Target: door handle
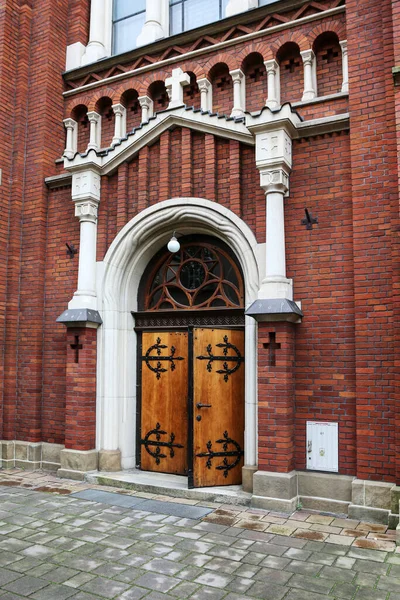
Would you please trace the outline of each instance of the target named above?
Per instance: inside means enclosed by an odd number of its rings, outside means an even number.
[[[204,404],[199,402],[199,403],[196,404],[196,406],[198,409],[205,408],[210,408],[213,406],[210,404]]]

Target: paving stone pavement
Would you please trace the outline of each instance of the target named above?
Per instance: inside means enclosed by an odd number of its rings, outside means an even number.
[[[384,528],[304,511],[289,516],[271,512],[246,510],[242,507],[213,506],[208,503],[185,502],[142,494],[122,494],[80,484],[49,481],[46,492],[32,489],[32,481],[40,482],[40,476],[24,478],[18,483],[13,475],[0,478],[0,600],[31,598],[38,600],[91,600],[100,599],[145,600],[182,599],[203,600],[333,600],[400,600],[400,554],[388,539],[376,540],[393,546],[379,550],[357,547],[354,541],[342,543],[343,539],[357,538],[343,533],[344,529],[390,537]],[[323,542],[296,536],[298,530],[327,534]],[[277,526],[286,526],[291,535],[282,535]],[[339,532],[319,531],[318,527],[339,529]],[[260,523],[264,530],[252,529],[251,523]]]

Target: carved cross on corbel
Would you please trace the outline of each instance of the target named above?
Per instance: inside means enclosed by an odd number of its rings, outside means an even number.
[[[276,342],[276,333],[274,332],[269,332],[269,343],[263,343],[264,350],[265,349],[269,349],[269,366],[274,367],[272,366],[276,366],[276,350],[278,350],[281,348],[281,344]]]

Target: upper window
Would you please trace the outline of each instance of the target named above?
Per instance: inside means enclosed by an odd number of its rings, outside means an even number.
[[[114,0],[113,5],[113,54],[119,54],[131,50],[136,47],[136,40],[142,29],[145,22],[146,14],[146,0],[135,0],[133,3],[132,0]]]
[[[226,9],[229,0],[170,0],[170,35],[174,35],[192,29],[196,28],[209,23],[215,22],[225,17]]]

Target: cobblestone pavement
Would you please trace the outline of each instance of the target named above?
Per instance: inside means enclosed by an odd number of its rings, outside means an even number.
[[[26,474],[16,471],[0,475],[0,600],[31,598],[39,600],[87,600],[120,598],[126,600],[190,599],[195,600],[242,600],[246,599],[297,600],[347,599],[352,600],[400,600],[400,554],[396,550],[392,532],[387,533],[384,527],[302,510],[290,515],[164,497],[138,493],[124,493],[83,483],[67,482],[46,474]],[[359,541],[380,545],[380,549],[360,548]],[[323,541],[314,541],[315,534],[322,534]]]

